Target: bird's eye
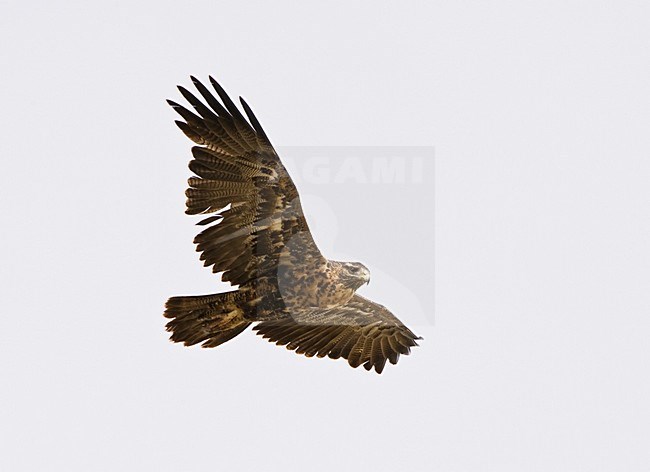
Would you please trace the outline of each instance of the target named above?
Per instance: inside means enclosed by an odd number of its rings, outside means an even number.
[[[357,267],[352,267],[351,270],[351,272],[355,273],[359,271],[359,268]]]

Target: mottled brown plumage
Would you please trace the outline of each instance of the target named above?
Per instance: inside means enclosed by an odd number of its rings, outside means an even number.
[[[418,338],[384,307],[355,294],[356,290],[369,280],[369,271],[361,264],[326,260],[317,247],[305,219],[296,187],[249,106],[240,98],[247,120],[216,81],[210,77],[210,81],[221,102],[200,82],[192,76],[192,81],[204,102],[179,85],[180,92],[195,110],[190,110],[172,101],[167,101],[184,120],[175,123],[195,143],[189,167],[195,175],[188,180],[186,214],[213,214],[198,223],[206,228],[194,238],[202,261],[215,272],[223,272],[222,279],[238,286],[238,290],[219,294],[170,298],[166,304],[167,329],[172,332],[171,340],[189,345],[200,343],[205,347],[214,347],[236,336],[252,323],[259,322],[253,329],[265,338],[307,356],[345,358],[352,367],[363,366],[381,373],[387,360],[395,364],[401,354],[408,354]]]

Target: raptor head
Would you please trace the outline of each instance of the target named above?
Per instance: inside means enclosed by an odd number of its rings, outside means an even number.
[[[341,265],[341,269],[339,276],[345,285],[356,290],[364,284],[370,283],[370,272],[368,268],[359,262],[343,262]]]

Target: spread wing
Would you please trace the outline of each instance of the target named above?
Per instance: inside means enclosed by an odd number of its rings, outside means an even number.
[[[192,81],[205,103],[183,87],[178,87],[181,93],[194,109],[195,113],[172,101],[167,101],[185,121],[175,121],[179,128],[193,141],[199,145],[192,148],[193,158],[188,167],[197,175],[188,180],[189,187],[186,192],[188,214],[217,213],[197,224],[210,225],[194,239],[205,266],[213,266],[213,272],[224,272],[222,280],[241,285],[265,275],[273,276],[277,272],[278,258],[283,254],[318,265],[326,262],[314,242],[304,217],[296,187],[249,106],[240,98],[249,123],[218,83],[210,76],[210,81],[221,102],[200,82],[192,76]]]
[[[388,359],[394,365],[398,361],[400,354],[410,354],[410,348],[418,345],[416,340],[420,339],[386,308],[359,295],[355,294],[347,304],[329,309],[311,309],[292,314],[294,318],[260,322],[253,329],[264,338],[279,345],[286,345],[288,349],[307,356],[328,357],[335,359],[344,357],[353,368],[363,365],[367,370],[375,369],[377,373],[381,373]]]

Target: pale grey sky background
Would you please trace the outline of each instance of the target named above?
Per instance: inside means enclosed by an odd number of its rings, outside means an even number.
[[[650,133],[650,5],[635,1],[461,2],[5,2],[0,3],[0,204],[2,210],[0,352],[0,469],[10,471],[366,470],[457,471],[646,471],[650,466],[650,348],[650,247]],[[387,248],[368,240],[363,259],[379,269],[364,293],[387,304],[424,339],[421,347],[379,376],[328,360],[307,359],[272,345],[247,332],[217,350],[187,349],[168,343],[161,314],[163,301],[172,294],[210,293],[223,288],[198,261],[191,241],[197,229],[183,213],[189,144],[173,125],[174,113],[164,103],[190,75],[216,75],[231,94],[245,96],[277,147],[354,146],[435,147],[435,324],[400,309],[385,276],[393,273],[386,251],[400,250],[405,262],[421,256],[423,247],[432,243],[416,225],[403,228],[404,243]],[[360,243],[358,232],[341,226],[332,245],[353,256]],[[313,198],[310,219],[332,217],[327,202]],[[362,191],[348,207],[375,208]],[[392,222],[389,215],[365,231],[376,234]],[[434,201],[412,203],[425,215]]]

